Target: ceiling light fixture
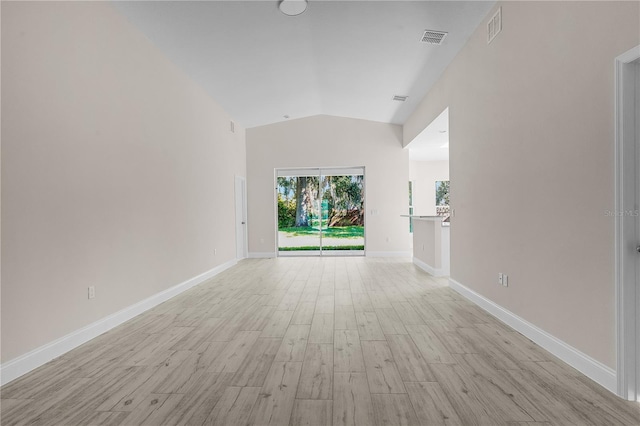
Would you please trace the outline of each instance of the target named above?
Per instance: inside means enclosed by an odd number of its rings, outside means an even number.
[[[288,16],[296,16],[302,14],[306,10],[307,6],[307,0],[281,0],[278,7],[282,13]]]

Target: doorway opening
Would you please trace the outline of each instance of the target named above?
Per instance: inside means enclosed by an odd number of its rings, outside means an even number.
[[[611,212],[615,220],[615,269],[617,328],[617,373],[618,395],[626,399],[640,401],[640,216],[639,211],[640,195],[640,109],[640,45],[615,59],[616,96],[615,111],[616,127],[615,156],[615,211]]]
[[[365,255],[365,174],[364,167],[350,167],[346,168],[276,169],[276,223],[278,256],[308,256]]]
[[[450,200],[449,191],[450,187],[449,160],[449,108],[447,107],[405,147],[409,150],[409,229],[412,236],[413,262],[420,268],[435,276],[450,276]]]

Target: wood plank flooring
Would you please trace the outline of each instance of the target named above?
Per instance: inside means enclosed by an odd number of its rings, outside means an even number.
[[[446,280],[429,276],[404,260],[345,257],[341,258],[291,258],[246,260],[208,281],[106,333],[0,389],[0,424],[5,425],[340,425],[640,425],[640,404],[621,400],[479,309],[446,286]]]

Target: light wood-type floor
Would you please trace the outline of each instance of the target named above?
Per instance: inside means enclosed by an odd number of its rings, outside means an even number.
[[[622,401],[446,287],[446,280],[432,278],[405,261],[364,258],[283,258],[242,261],[235,267],[95,339],[2,388],[2,425],[349,425],[636,425],[640,424],[640,404]]]

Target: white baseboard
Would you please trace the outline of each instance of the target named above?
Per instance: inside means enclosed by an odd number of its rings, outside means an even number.
[[[121,310],[79,329],[54,341],[44,345],[14,359],[4,363],[0,367],[0,385],[4,385],[46,363],[54,359],[113,328],[146,311],[207,280],[235,265],[237,260],[233,259],[210,270]]]
[[[500,306],[490,300],[452,279],[448,279],[451,288],[509,326],[522,334],[543,348],[615,394],[617,390],[617,383],[616,372],[612,369],[569,345],[565,342],[557,338]]]
[[[409,258],[412,256],[412,252],[406,251],[371,251],[367,250],[365,254],[367,258],[368,257],[381,257],[396,258],[400,258],[404,257]]]
[[[276,257],[276,253],[274,252],[249,252],[248,255],[249,258],[274,258]]]
[[[445,275],[443,270],[434,268],[431,266],[420,260],[415,257],[413,257],[413,263],[421,269],[431,275],[437,277],[443,276]]]

